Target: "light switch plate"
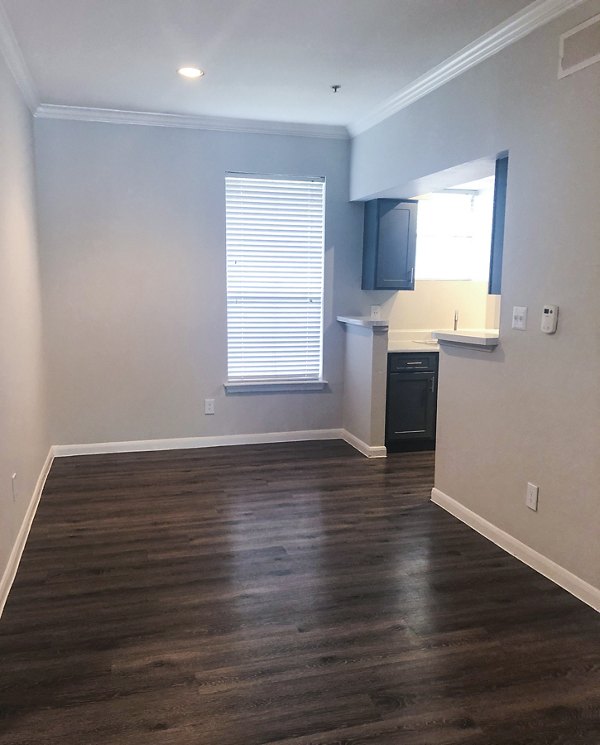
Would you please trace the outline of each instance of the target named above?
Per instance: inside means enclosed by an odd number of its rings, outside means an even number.
[[[532,510],[537,512],[538,506],[539,490],[539,486],[536,485],[528,481],[527,487],[526,498],[526,506]]]
[[[527,318],[528,308],[524,306],[514,306],[513,309],[512,324],[512,328],[520,330],[526,330],[527,326]]]

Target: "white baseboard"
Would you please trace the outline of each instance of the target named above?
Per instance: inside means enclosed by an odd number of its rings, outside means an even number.
[[[7,565],[0,581],[0,616],[2,615],[8,596],[17,573],[19,565],[27,540],[39,503],[46,480],[54,458],[53,448],[51,447],[35,486],[33,494],[11,552]]]
[[[54,446],[54,457],[64,457],[93,454],[118,453],[220,447],[225,446],[318,440],[344,439],[342,429],[328,429],[324,430],[311,430],[269,433],[211,436],[144,440]]]
[[[383,458],[387,457],[387,450],[385,446],[370,446],[345,429],[341,431],[341,438],[368,458]]]
[[[367,457],[371,458],[386,457],[387,452],[385,447],[371,447],[344,429],[324,429],[283,432],[213,436],[160,439],[80,444],[54,446],[53,451],[55,457],[68,457],[82,455],[186,449],[206,448],[239,445],[276,443],[302,441],[342,439]]]
[[[431,500],[464,523],[475,530],[498,546],[596,610],[600,612],[600,589],[593,586],[499,528],[435,487],[432,491]]]

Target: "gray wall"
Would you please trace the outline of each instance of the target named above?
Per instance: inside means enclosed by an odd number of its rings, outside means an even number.
[[[348,324],[346,328],[346,342],[343,421],[344,429],[370,448],[383,448],[385,444],[385,422],[388,333],[379,329],[374,329]]]
[[[470,160],[510,150],[510,159],[501,321],[501,349],[493,354],[454,352],[441,354],[436,486],[475,512],[595,586],[600,588],[600,372],[600,210],[597,203],[600,190],[600,63],[562,80],[557,80],[558,35],[600,11],[600,2],[594,0],[579,7],[357,138],[353,146],[352,195],[361,198]],[[560,305],[559,332],[554,336],[543,335],[539,329],[543,303]],[[529,306],[529,328],[524,332],[510,330],[513,305]],[[539,513],[535,514],[523,505],[527,480],[541,485]]]
[[[36,138],[40,231],[42,242],[45,328],[52,442],[58,444],[336,428],[342,425],[344,332],[334,315],[359,309],[368,302],[359,291],[362,238],[362,208],[348,203],[349,142],[340,140],[182,130],[137,126],[37,120]],[[228,171],[327,176],[324,374],[331,386],[326,392],[225,396],[222,385],[226,377],[226,315],[224,175]],[[204,416],[203,398],[216,398],[216,416]]]
[[[0,55],[0,578],[4,571],[49,448],[49,441],[46,434],[43,377],[41,350],[41,323],[39,277],[35,222],[31,115],[26,108]],[[11,478],[17,472],[17,498],[13,502]]]

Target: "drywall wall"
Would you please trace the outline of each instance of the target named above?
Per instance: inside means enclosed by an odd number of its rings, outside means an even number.
[[[488,296],[487,291],[487,282],[469,281],[453,281],[417,280],[413,292],[398,292],[384,302],[381,316],[389,320],[390,331],[403,330],[452,328],[455,309],[459,315],[458,328],[482,328],[486,326]]]
[[[491,329],[498,329],[500,323],[501,301],[501,295],[487,295],[486,300],[486,318],[485,327]]]
[[[362,242],[362,206],[348,203],[349,144],[346,140],[202,131],[141,126],[36,120],[37,167],[51,430],[54,444],[63,444],[337,428],[342,424],[344,335],[335,314],[354,311],[367,301],[359,291]],[[330,385],[324,392],[224,395],[226,372],[225,175],[229,171],[253,173],[326,176],[326,245],[324,342],[324,374]],[[204,416],[203,398],[216,399],[216,415]]]
[[[33,174],[33,149],[31,117],[0,54],[0,352],[0,592],[7,589],[1,582],[13,547],[49,449],[45,423],[44,385],[41,346],[42,342],[39,275],[36,235]],[[13,473],[17,473],[16,492],[14,498],[11,482]]]
[[[359,446],[365,454],[378,455],[385,455],[385,418],[388,334],[387,329],[363,327],[349,324],[345,326],[346,331],[344,395],[343,404],[343,428],[367,447]]]
[[[600,119],[600,63],[564,79],[557,80],[558,35],[600,11],[600,2],[593,0],[578,7],[355,139],[353,148],[351,196],[363,199],[447,168],[508,150],[510,155],[500,329],[501,347],[491,354],[455,350],[441,352],[435,486],[487,520],[596,587],[600,587],[600,457],[600,335],[600,249],[600,139],[597,132]],[[559,329],[555,336],[542,335],[539,328],[543,303],[560,305]],[[514,305],[529,306],[529,328],[525,331],[511,330],[511,312]],[[535,514],[524,506],[527,481],[540,485],[539,511]]]

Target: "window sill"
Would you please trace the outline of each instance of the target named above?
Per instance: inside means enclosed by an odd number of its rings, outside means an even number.
[[[296,380],[261,381],[225,381],[224,387],[227,394],[234,393],[257,393],[280,392],[309,391],[317,391],[324,390],[329,383],[325,380],[312,380],[308,381]]]

